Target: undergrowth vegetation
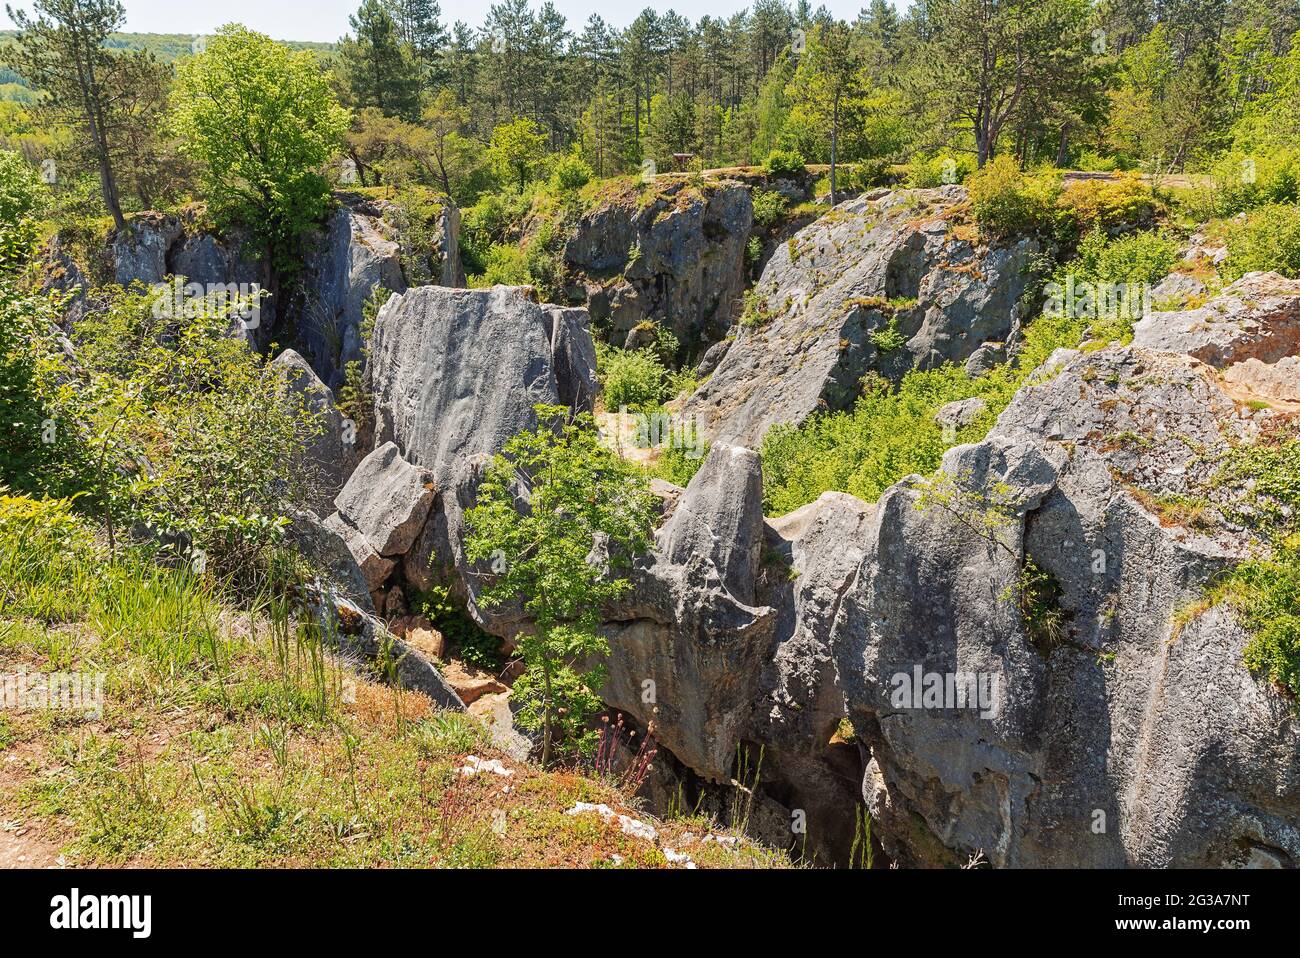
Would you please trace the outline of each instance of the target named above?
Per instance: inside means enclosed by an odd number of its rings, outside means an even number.
[[[907,374],[896,387],[877,377],[866,380],[862,395],[852,411],[819,415],[799,427],[777,425],[769,431],[762,444],[765,510],[772,515],[781,515],[813,501],[825,491],[844,491],[870,502],[905,475],[932,473],[947,447],[980,439],[1028,376],[1057,348],[1077,346],[1087,323],[1074,317],[1044,317],[1028,326],[1017,364],[1002,366],[981,377],[970,377],[956,364]],[[988,405],[971,423],[959,429],[947,431],[934,420],[938,409],[951,401],[980,398]]]
[[[1248,667],[1267,678],[1294,702],[1300,703],[1300,518],[1300,435],[1294,422],[1290,419],[1255,442],[1236,447],[1221,465],[1213,484],[1231,492],[1236,505],[1228,509],[1229,518],[1251,530],[1270,551],[1240,563],[1218,581],[1209,592],[1207,604],[1226,601],[1252,635],[1244,654]]]

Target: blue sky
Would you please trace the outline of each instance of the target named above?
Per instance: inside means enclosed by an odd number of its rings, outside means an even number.
[[[277,38],[326,42],[335,41],[347,31],[347,17],[361,4],[358,0],[170,0],[123,0],[127,15],[127,31],[138,32],[205,34],[228,22],[239,22]],[[671,8],[694,21],[705,15],[729,15],[747,4],[747,0],[612,0],[552,0],[571,26],[582,24],[593,11],[619,26],[627,25],[646,5],[663,11]],[[442,0],[443,18],[446,23],[459,19],[476,26],[480,24],[492,0]],[[833,13],[847,19],[855,17],[867,0],[820,0]],[[9,27],[8,18],[0,10],[0,21]],[[906,7],[904,0],[893,0],[895,7]],[[13,2],[13,6],[30,8],[30,3]],[[538,7],[542,0],[533,0]]]

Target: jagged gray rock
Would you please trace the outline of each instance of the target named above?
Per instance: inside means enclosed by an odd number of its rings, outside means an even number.
[[[743,324],[709,380],[689,398],[683,413],[697,417],[710,438],[756,447],[773,423],[798,424],[818,409],[847,409],[860,393],[862,377],[873,369],[895,380],[908,370],[964,361],[987,342],[1003,342],[1018,325],[1027,264],[1039,246],[1030,237],[991,246],[977,245],[953,230],[966,196],[963,187],[937,189],[875,193],[841,204],[776,249],[754,291],[748,326]]]
[[[110,246],[114,265],[115,283],[124,286],[137,282],[151,285],[163,282],[167,275],[167,254],[172,245],[182,234],[182,226],[175,217],[154,213],[143,213],[127,224],[125,234],[119,233],[114,236]]]
[[[745,249],[754,217],[749,190],[731,181],[708,181],[701,188],[686,177],[662,176],[653,184],[654,198],[643,206],[639,188],[613,198],[583,216],[566,245],[564,256],[572,285],[582,292],[593,321],[609,325],[618,346],[643,322],[652,321],[675,333],[688,357],[696,355],[723,336],[737,315],[744,287]]]
[[[555,372],[559,402],[576,411],[588,411],[593,408],[596,392],[596,352],[590,328],[590,319],[585,309],[545,305],[543,311],[549,326],[552,363]]]
[[[488,290],[456,290],[440,287],[419,287],[389,301],[379,313],[375,327],[369,372],[375,398],[378,442],[393,440],[409,462],[431,470],[439,487],[452,480],[460,461],[479,453],[496,453],[510,437],[536,426],[535,404],[561,402],[561,370],[566,392],[580,402],[585,388],[579,358],[593,356],[594,348],[581,341],[589,336],[583,323],[562,316],[560,325],[564,332],[559,366],[553,354],[551,330],[556,327],[556,314],[530,300],[521,288],[498,286]]]
[[[324,591],[313,596],[312,612],[320,624],[327,642],[338,647],[347,655],[364,662],[374,662],[382,656],[391,664],[393,673],[384,672],[380,677],[386,680],[393,679],[402,687],[424,693],[438,708],[465,712],[467,707],[430,658],[413,645],[388,632],[383,622],[345,598]]]
[[[323,520],[323,528],[341,539],[361,573],[367,589],[369,593],[375,593],[382,587],[397,564],[394,559],[384,557],[358,528],[341,517],[336,511]]]
[[[340,517],[347,523],[356,528],[382,557],[399,557],[409,551],[423,527],[434,498],[434,485],[430,472],[404,461],[395,443],[387,442],[377,448],[360,463],[335,501]]]
[[[318,514],[328,515],[334,508],[333,502],[343,487],[347,472],[347,461],[352,453],[355,442],[355,430],[347,428],[344,418],[336,406],[333,392],[316,375],[304,358],[295,351],[288,348],[273,360],[272,367],[284,375],[291,390],[300,397],[304,407],[316,416],[321,431],[311,438],[304,449],[305,469],[312,493],[306,505]],[[353,437],[352,444],[347,441],[348,435]]]
[[[362,327],[365,304],[377,287],[399,294],[408,288],[401,266],[401,250],[394,231],[378,215],[343,207],[335,212],[316,250],[308,257],[305,268],[307,299],[302,308],[299,335],[304,351],[323,380],[335,390],[343,385],[348,363],[362,361]]]
[[[286,531],[288,541],[323,574],[336,594],[350,601],[369,614],[376,612],[370,595],[371,587],[343,536],[323,523],[313,511],[299,510],[290,515],[290,523]]]
[[[1248,553],[1248,538],[1229,523],[1191,528],[1148,511],[1157,495],[1189,493],[1212,474],[1214,451],[1254,434],[1269,413],[1241,410],[1202,365],[1189,357],[1127,347],[1073,357],[1052,380],[1022,389],[985,442],[949,451],[942,469],[965,494],[921,510],[918,480],[905,481],[882,497],[868,553],[834,623],[836,662],[848,707],[873,754],[863,790],[887,851],[905,865],[961,864],[980,851],[996,866],[1212,866],[1241,863],[1256,846],[1300,857],[1300,735],[1285,703],[1242,664],[1242,631],[1222,608],[1199,617],[1173,640],[1173,614],[1199,598],[1215,573]],[[913,699],[896,700],[897,678],[917,673],[987,677],[991,708],[917,708]],[[1067,633],[1054,645],[1035,637],[1013,598],[1025,554],[1052,577]],[[1010,490],[996,544],[977,517],[1000,490]]]
[[[1133,345],[1187,354],[1218,368],[1253,358],[1269,364],[1300,352],[1300,281],[1287,279],[1276,273],[1255,272],[1245,275],[1202,306],[1185,310],[1152,312],[1134,325]]]
[[[712,561],[724,586],[731,595],[743,603],[752,604],[763,539],[762,484],[761,464],[756,452],[718,442],[712,446],[704,463],[692,479],[670,518],[658,534],[658,551],[670,562],[684,567],[698,556]]]

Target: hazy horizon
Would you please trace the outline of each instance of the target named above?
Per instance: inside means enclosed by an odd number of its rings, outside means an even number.
[[[226,0],[220,3],[177,4],[174,0],[124,0],[127,32],[171,34],[208,34],[227,23],[238,22],[277,39],[334,43],[349,31],[348,18],[360,5],[360,0],[280,0],[274,4],[259,0]],[[672,9],[696,23],[704,15],[728,16],[751,5],[747,0],[692,0],[688,2],[661,0],[630,0],[616,4],[602,3],[597,0],[552,0],[556,8],[564,15],[571,29],[579,28],[595,12],[617,27],[625,27],[647,6],[662,12]],[[476,28],[482,23],[493,0],[463,0],[442,5],[442,20],[447,26],[459,19]],[[870,0],[821,0],[820,4],[840,18],[853,19]],[[0,20],[6,30],[14,26],[5,12]],[[31,2],[14,2],[13,7],[31,10]],[[905,8],[907,4],[898,0],[890,0],[896,8]],[[531,7],[539,8],[543,0],[530,0]]]

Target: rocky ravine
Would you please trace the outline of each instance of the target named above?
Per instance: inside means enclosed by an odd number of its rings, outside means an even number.
[[[948,451],[936,498],[921,477],[908,477],[871,505],[835,492],[779,520],[761,515],[761,464],[752,449],[719,440],[686,490],[656,483],[665,505],[654,549],[638,563],[633,592],[603,616],[612,648],[604,699],[644,725],[653,717],[664,756],[658,789],[713,797],[737,775],[736,750],[765,757],[749,827],[772,842],[791,845],[791,822],[805,813],[808,852],[823,862],[843,861],[863,800],[885,851],[903,865],[959,865],[980,852],[995,866],[1293,866],[1300,862],[1300,736],[1293,704],[1243,667],[1245,634],[1225,607],[1210,608],[1174,631],[1175,614],[1199,599],[1213,576],[1250,553],[1250,536],[1212,508],[1192,527],[1159,507],[1159,496],[1201,489],[1227,446],[1257,436],[1300,398],[1293,360],[1300,288],[1275,276],[1254,274],[1212,300],[1214,349],[1192,311],[1152,314],[1131,346],[1057,355],[1024,386],[984,441]],[[326,525],[340,532],[361,567],[370,599],[391,615],[402,612],[402,589],[451,580],[485,628],[507,639],[529,625],[506,609],[486,615],[473,602],[485,570],[467,566],[461,539],[485,455],[530,423],[527,404],[589,389],[585,315],[534,304],[520,290],[462,291],[424,287],[392,300],[379,315],[373,369],[380,425],[377,448],[345,489]],[[1063,633],[1049,642],[1011,598],[1027,559],[1050,575]],[[899,697],[899,676],[968,676],[973,701]],[[990,526],[979,520],[994,505],[1002,520]]]

